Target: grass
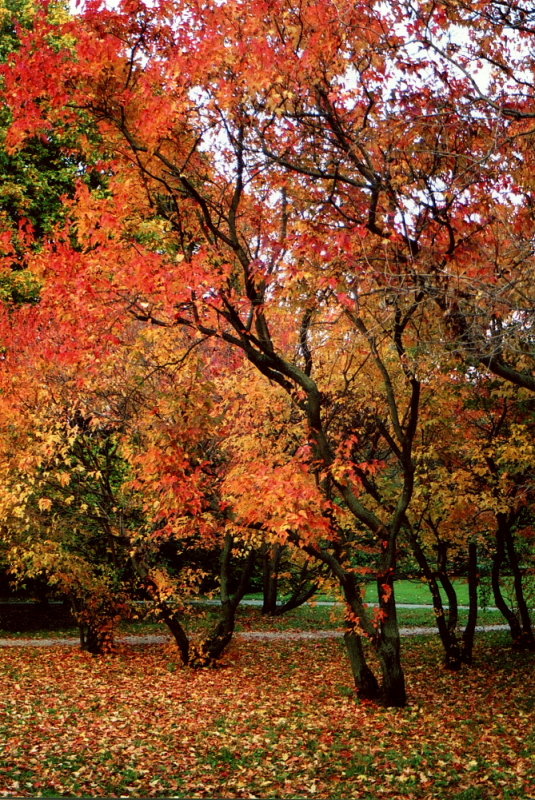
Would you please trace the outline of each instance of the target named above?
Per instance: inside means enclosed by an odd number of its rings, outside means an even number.
[[[238,612],[236,631],[270,631],[303,630],[307,631],[336,629],[343,627],[344,615],[343,605],[332,606],[306,605],[278,617],[263,616],[259,607],[241,606]],[[0,638],[69,638],[78,636],[78,630],[74,625],[46,626],[43,622],[43,627],[35,629],[25,630],[0,629]],[[195,606],[190,617],[184,620],[185,627],[195,635],[201,635],[214,625],[218,617],[218,610],[216,606]],[[433,609],[408,609],[400,608],[398,614],[400,627],[435,627],[435,618]],[[121,623],[117,632],[122,635],[167,634],[168,630],[164,624],[146,619]],[[481,610],[478,617],[478,625],[490,625],[501,624],[505,621],[498,611]],[[465,625],[468,612],[460,610],[459,615],[459,625]]]
[[[432,598],[427,584],[421,580],[416,579],[412,580],[402,580],[396,581],[395,588],[396,601],[403,604],[432,605]],[[455,579],[452,582],[456,591],[459,605],[468,605],[469,601],[468,594],[468,586],[466,580],[462,579]],[[377,602],[375,585],[368,584],[367,598],[369,602]],[[328,595],[317,595],[315,599],[318,601],[332,601],[335,597]],[[254,593],[246,596],[250,599],[262,600],[262,593]],[[441,588],[441,596],[444,603],[447,603],[447,598],[445,593]],[[480,592],[480,606],[484,605],[484,598]],[[494,606],[492,597],[489,605]]]
[[[524,800],[532,795],[530,716],[533,710],[528,691],[532,666],[528,655],[511,651],[504,637],[489,633],[478,641],[475,666],[454,674],[442,670],[440,646],[432,640],[420,638],[404,642],[404,657],[410,702],[406,709],[390,710],[355,701],[346,657],[339,641],[261,642],[234,641],[226,659],[226,668],[208,671],[183,669],[168,646],[128,649],[100,659],[77,651],[53,648],[4,651],[0,665],[0,796],[231,798],[315,798],[366,800]]]

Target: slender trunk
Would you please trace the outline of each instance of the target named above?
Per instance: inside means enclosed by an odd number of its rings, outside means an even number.
[[[468,546],[468,575],[469,609],[468,618],[462,638],[462,658],[465,663],[472,664],[473,648],[478,612],[478,593],[477,591],[479,580],[477,560],[477,545],[472,541]]]
[[[507,553],[510,568],[513,575],[515,597],[517,605],[521,628],[521,633],[519,638],[516,642],[517,646],[532,650],[535,649],[535,639],[531,623],[530,615],[523,591],[522,579],[522,575],[515,546],[514,539],[510,525],[505,521],[503,528],[503,536]]]
[[[189,640],[186,632],[179,621],[178,613],[175,611],[164,601],[155,596],[154,598],[162,621],[166,624],[175,640],[184,666],[189,663],[189,653],[190,649]]]
[[[189,666],[198,667],[214,666],[232,639],[234,633],[236,613],[239,605],[245,593],[254,567],[255,553],[251,550],[242,568],[238,585],[234,593],[229,593],[229,587],[233,541],[232,536],[226,535],[220,562],[220,586],[221,608],[220,617],[211,634],[197,647],[190,650]]]
[[[448,546],[446,542],[439,541],[438,548],[438,573],[441,584],[448,601],[447,625],[450,632],[455,633],[458,623],[458,600],[456,591],[447,571],[447,560]]]
[[[214,666],[230,642],[234,633],[236,608],[229,600],[221,602],[220,618],[209,636],[197,646],[191,648],[190,657],[188,662],[189,666],[197,668]]]
[[[380,597],[380,620],[377,628],[369,619],[354,572],[346,572],[336,557],[326,551],[322,551],[320,557],[331,569],[340,582],[348,609],[347,623],[344,637],[350,661],[357,694],[360,698],[377,700],[381,698],[386,706],[401,707],[406,704],[406,692],[403,672],[400,659],[400,641],[396,613],[393,586],[394,567],[393,562],[393,540],[390,539],[388,552],[383,560],[383,574],[377,582],[381,586]],[[376,678],[366,661],[360,631],[373,645],[379,657],[382,673],[382,686],[380,687]]]
[[[512,532],[512,525],[516,518],[515,512],[508,513],[498,512],[496,516],[497,525],[496,538],[496,553],[493,560],[491,578],[496,605],[504,616],[510,627],[514,645],[522,648],[535,649],[535,640],[528,607],[524,596],[522,582],[522,575],[518,560]],[[505,557],[506,551],[513,578],[515,597],[518,611],[518,615],[508,607],[502,595],[499,583],[500,570]],[[488,459],[488,464],[494,475],[498,474],[498,467],[492,459]]]
[[[449,669],[455,671],[460,669],[463,661],[462,650],[462,646],[459,641],[457,630],[458,620],[458,598],[453,584],[447,572],[444,564],[440,569],[439,576],[442,587],[447,597],[448,603],[448,610],[444,617],[447,634],[448,647],[446,651],[445,666]]]
[[[292,581],[292,593],[284,603],[277,605],[276,581],[274,590],[269,591],[266,584],[273,583],[271,576],[275,572],[275,582],[278,578],[278,574],[283,547],[277,544],[277,550],[268,551],[268,558],[264,562],[264,606],[261,613],[268,613],[273,616],[280,616],[304,604],[315,594],[318,588],[317,582],[311,579],[311,571],[307,563],[303,564],[299,576]],[[266,563],[271,564],[266,577]],[[275,570],[273,567],[276,558]],[[267,600],[269,594],[269,603]]]
[[[378,682],[373,673],[367,664],[361,637],[355,633],[353,629],[348,628],[344,634],[344,639],[348,655],[358,697],[364,699],[377,700],[380,695],[380,690]]]
[[[461,667],[461,649],[456,635],[457,612],[457,597],[454,589],[445,571],[445,559],[446,553],[439,550],[439,572],[442,585],[448,597],[449,603],[448,617],[446,617],[438,583],[424,551],[419,542],[415,533],[410,533],[410,539],[413,553],[426,579],[432,598],[434,612],[437,627],[444,651],[444,665],[449,669],[457,672]]]
[[[158,585],[151,575],[150,569],[141,557],[133,557],[131,562],[137,574],[145,584],[148,594],[155,603],[161,619],[168,627],[177,645],[183,664],[187,666],[189,658],[189,640],[186,632],[180,623],[179,614],[161,597]]]
[[[284,614],[291,610],[299,607],[308,601],[318,590],[318,584],[312,583],[307,585],[298,587],[285,603],[284,603],[276,609],[276,615],[279,616]]]
[[[263,600],[262,613],[266,615],[275,615],[277,610],[278,573],[282,551],[282,546],[279,544],[267,545],[263,560]]]
[[[492,561],[491,578],[491,582],[495,604],[506,620],[510,628],[512,638],[514,643],[521,641],[522,635],[522,629],[516,616],[506,603],[501,591],[500,582],[500,574],[502,565],[505,558],[504,536],[504,532],[507,526],[504,514],[498,514],[497,517],[498,526],[496,532],[496,551]]]

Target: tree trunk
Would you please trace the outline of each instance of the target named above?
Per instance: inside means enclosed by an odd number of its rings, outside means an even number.
[[[353,677],[358,697],[362,699],[377,700],[380,696],[380,690],[378,682],[373,673],[367,664],[361,637],[355,633],[354,629],[347,629],[344,635],[344,639],[349,659]]]
[[[81,649],[94,655],[100,655],[111,652],[114,646],[114,627],[112,619],[104,613],[100,614],[94,609],[89,608],[86,601],[78,597],[70,597],[69,601],[71,613],[78,625]]]
[[[514,542],[514,538],[511,530],[511,526],[508,521],[504,521],[503,526],[503,536],[507,553],[510,568],[513,575],[515,597],[517,604],[520,621],[521,631],[520,636],[515,644],[520,647],[531,650],[535,650],[535,639],[531,623],[529,610],[524,595],[522,581],[522,575]]]
[[[235,592],[230,595],[229,586],[233,540],[231,535],[227,533],[221,555],[220,566],[220,581],[221,613],[220,618],[211,634],[196,647],[191,648],[188,664],[193,667],[206,667],[215,666],[217,662],[230,642],[234,633],[236,612],[246,590],[254,567],[255,553],[251,550],[241,571],[239,582]]]
[[[472,663],[474,639],[478,613],[478,593],[477,591],[479,580],[477,561],[477,545],[472,541],[468,546],[468,578],[469,600],[469,610],[467,623],[462,638],[462,658],[465,663]]]
[[[419,542],[416,534],[412,532],[409,535],[414,556],[425,577],[431,593],[436,623],[444,651],[444,664],[446,668],[455,671],[461,669],[461,649],[456,635],[457,613],[457,598],[454,588],[445,571],[445,562],[446,552],[439,549],[439,572],[442,585],[448,597],[449,603],[448,617],[446,617],[438,584],[425,553]]]
[[[318,586],[315,582],[306,586],[298,587],[287,601],[280,606],[276,608],[276,616],[280,616],[294,609],[299,607],[308,601],[318,590]]]
[[[166,624],[174,638],[180,653],[181,659],[184,665],[189,664],[189,653],[190,649],[189,640],[186,632],[180,623],[177,612],[172,609],[166,602],[155,597],[156,604],[162,621]]]
[[[500,574],[502,565],[505,558],[504,535],[504,531],[508,526],[503,514],[498,514],[497,519],[498,525],[496,533],[496,551],[492,561],[491,578],[491,582],[495,604],[506,620],[509,625],[512,638],[514,643],[521,641],[522,637],[522,630],[519,622],[516,616],[506,603],[501,591],[500,582]]]
[[[157,609],[163,622],[167,625],[177,645],[183,664],[187,666],[189,658],[189,639],[185,631],[180,622],[178,613],[160,596],[160,592],[156,582],[151,576],[150,569],[140,557],[132,557],[132,563],[136,572],[145,584],[148,593],[155,603]]]
[[[83,623],[79,625],[81,649],[94,655],[100,655],[112,652],[114,643],[113,638],[113,629],[111,624],[87,623]]]
[[[361,637],[355,630],[355,624],[349,619],[344,636],[344,639],[350,662],[353,677],[358,697],[362,699],[377,700],[381,697],[380,687],[376,678],[367,663]],[[359,621],[361,627],[366,628],[366,611],[361,598],[360,589],[356,582],[354,574],[344,573],[342,587],[344,592],[344,596],[350,611]],[[373,629],[369,628],[366,632],[369,637],[373,637]]]
[[[263,557],[263,597],[262,614],[269,615],[275,615],[277,610],[278,573],[282,550],[282,546],[278,543],[267,546]]]
[[[400,638],[394,592],[394,575],[393,568],[389,568],[387,573],[378,578],[378,586],[379,606],[381,614],[380,621],[380,636],[378,641],[377,650],[381,666],[382,678],[382,695],[385,705],[392,707],[405,707],[407,700],[404,673],[401,665]]]
[[[318,586],[315,581],[310,579],[311,572],[306,563],[302,567],[299,577],[295,579],[292,593],[284,603],[277,605],[278,576],[283,549],[282,545],[274,545],[267,550],[264,556],[264,599],[262,613],[274,616],[280,616],[302,605],[316,593]]]
[[[217,662],[230,642],[234,633],[236,609],[230,601],[226,601],[221,603],[221,615],[215,627],[208,637],[197,646],[192,646],[188,663],[189,666],[196,668],[215,666]]]

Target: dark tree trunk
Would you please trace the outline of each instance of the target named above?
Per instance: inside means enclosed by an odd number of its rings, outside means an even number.
[[[292,610],[301,606],[314,596],[318,589],[318,584],[312,583],[304,586],[298,587],[288,599],[288,600],[276,609],[276,616],[280,616]]]
[[[113,631],[111,626],[91,623],[87,624],[79,624],[81,649],[94,655],[100,655],[111,652],[114,646]]]
[[[510,525],[506,519],[503,524],[503,536],[510,568],[513,576],[515,596],[520,622],[521,632],[516,644],[519,647],[531,650],[535,650],[535,639],[531,623],[529,609],[524,596],[522,580],[522,575],[514,542],[514,538]]]
[[[446,573],[445,567],[446,549],[439,549],[439,573],[441,582],[448,597],[449,605],[448,614],[446,618],[438,583],[425,553],[418,540],[416,534],[411,532],[410,537],[413,553],[430,589],[437,627],[444,651],[444,665],[449,669],[455,671],[460,670],[462,661],[460,645],[456,634],[457,616],[457,597],[453,586]]]
[[[491,582],[495,604],[506,620],[510,628],[511,635],[514,643],[521,641],[522,635],[522,630],[519,622],[516,616],[506,603],[501,591],[500,582],[500,575],[502,566],[505,559],[505,549],[504,534],[505,530],[508,526],[503,514],[498,514],[497,519],[498,525],[496,533],[496,551],[492,561],[491,578]]]
[[[267,547],[263,557],[263,602],[262,613],[271,616],[280,616],[304,604],[316,593],[318,586],[315,580],[311,580],[311,572],[308,566],[304,564],[299,575],[295,580],[292,593],[284,603],[277,605],[278,581],[281,560],[284,548],[282,545],[276,544]]]
[[[165,600],[161,598],[158,586],[151,576],[150,571],[146,564],[139,560],[133,560],[133,564],[137,574],[141,577],[145,584],[148,593],[155,603],[157,609],[163,622],[167,625],[177,645],[183,664],[187,665],[189,658],[189,640],[186,632],[182,626],[180,621],[178,612],[169,605]]]
[[[89,608],[85,600],[80,598],[73,597],[69,598],[70,611],[78,626],[81,649],[94,655],[100,655],[111,652],[114,646],[114,626],[110,615],[100,614]]]
[[[469,664],[472,663],[475,632],[478,614],[478,590],[479,578],[477,560],[477,545],[472,541],[468,546],[468,575],[469,607],[468,618],[462,638],[462,657],[464,662]]]
[[[407,702],[404,677],[400,656],[400,643],[393,588],[393,579],[395,567],[395,536],[387,542],[388,548],[383,557],[383,575],[378,579],[381,620],[377,629],[369,618],[354,573],[345,571],[339,561],[330,553],[323,551],[320,556],[337,577],[343,590],[348,612],[345,636],[344,636],[358,697],[367,699],[382,700],[386,706],[403,707]],[[366,660],[361,636],[365,637],[375,649],[380,660],[382,675],[382,686],[379,685]]]
[[[186,665],[189,663],[189,655],[190,648],[188,636],[179,619],[178,613],[168,605],[165,601],[155,598],[157,606],[161,619],[167,625],[177,645],[183,664]]]
[[[282,550],[282,546],[278,543],[267,546],[263,556],[263,598],[262,613],[266,615],[275,615],[277,611],[277,603],[278,575]]]
[[[229,592],[233,540],[231,535],[226,535],[220,562],[220,586],[221,608],[220,618],[211,634],[197,647],[190,649],[189,665],[195,667],[207,667],[215,665],[232,639],[234,633],[236,613],[239,605],[247,589],[254,565],[255,553],[251,550],[242,568],[238,585],[234,593]]]
[[[362,699],[377,700],[380,696],[380,688],[376,678],[372,671],[367,664],[361,637],[355,633],[354,629],[348,629],[344,634],[344,639],[349,659],[356,690],[358,697]]]
[[[380,637],[378,641],[377,651],[381,666],[382,678],[382,694],[385,705],[392,707],[405,707],[407,700],[404,674],[401,664],[401,657],[400,638],[394,592],[394,565],[393,562],[384,575],[377,580],[378,590],[379,606],[381,614],[380,623]]]
[[[215,666],[226,648],[230,643],[234,632],[236,608],[234,608],[231,602],[221,602],[221,611],[219,620],[208,637],[197,646],[192,646],[190,653],[189,666],[197,668]]]
[[[347,623],[344,639],[348,654],[357,696],[362,699],[378,700],[381,695],[379,684],[373,672],[367,663],[361,636],[356,632],[354,622],[351,618]],[[360,589],[356,582],[354,574],[346,573],[343,576],[343,587],[345,599],[351,614],[358,619],[359,626],[366,630],[367,624],[366,611],[361,598]],[[366,633],[371,639],[375,631],[370,626]]]

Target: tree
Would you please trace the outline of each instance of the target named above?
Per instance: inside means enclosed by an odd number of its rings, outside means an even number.
[[[93,189],[99,188],[103,178],[76,150],[75,142],[80,140],[81,130],[72,129],[63,136],[54,131],[45,139],[30,135],[22,147],[15,152],[9,151],[6,140],[11,120],[7,104],[0,113],[0,222],[2,269],[0,276],[0,299],[16,304],[38,301],[41,288],[41,280],[27,267],[27,249],[38,249],[46,238],[52,236],[55,225],[65,220],[65,197],[73,197],[76,180],[81,178]],[[0,6],[0,64],[9,63],[14,56],[24,36],[32,29],[37,7],[31,0],[3,0]],[[69,18],[64,0],[46,4],[46,17],[55,32],[50,42],[59,40],[59,25]],[[84,136],[91,139],[90,124],[86,122]]]
[[[414,489],[414,450],[420,405],[432,389],[430,377],[452,349],[463,360],[530,388],[528,343],[530,335],[531,210],[526,198],[508,197],[505,192],[520,171],[511,138],[465,94],[471,82],[434,48],[431,58],[423,35],[431,22],[400,2],[383,7],[369,2],[243,3],[238,0],[222,4],[123,2],[116,11],[89,6],[84,16],[65,26],[75,45],[68,53],[49,46],[50,26],[45,19],[18,51],[16,69],[5,70],[6,86],[16,92],[9,142],[16,149],[30,131],[46,135],[91,117],[114,160],[106,196],[93,197],[81,185],[71,212],[80,247],[74,260],[66,238],[55,241],[33,264],[46,274],[51,297],[84,315],[102,317],[102,306],[162,329],[178,327],[189,331],[193,339],[220,342],[220,359],[234,369],[233,354],[240,353],[286,399],[297,413],[301,448],[270,467],[271,493],[281,492],[288,507],[279,519],[243,507],[234,523],[291,539],[302,550],[327,565],[340,584],[349,608],[346,636],[358,691],[376,698],[379,685],[365,658],[362,636],[375,646],[381,664],[383,698],[391,706],[405,703],[394,595],[398,538],[405,525]],[[361,546],[375,548],[379,615],[371,620],[362,600],[355,564]],[[453,34],[446,17],[433,23],[438,37]],[[73,276],[74,297],[65,298],[66,276]],[[252,480],[260,487],[264,476],[256,460]],[[415,52],[407,43],[414,34],[422,46]],[[405,20],[407,37],[393,22]]]
[[[531,197],[532,154],[533,56],[528,43],[534,31],[531,7],[523,2],[496,2],[466,3],[461,0],[445,0],[445,2],[401,5],[415,37],[416,59],[424,68],[432,55],[433,103],[440,93],[447,100],[439,106],[453,114],[449,119],[439,115],[434,164],[454,164],[451,175],[445,174],[443,182],[427,182],[430,201],[423,206],[446,235],[444,253],[448,258],[436,259],[442,270],[427,276],[427,289],[444,315],[445,327],[451,340],[458,343],[465,359],[515,385],[534,391],[533,362],[533,251],[531,243],[533,208]],[[454,133],[453,146],[445,147],[444,131]],[[466,255],[473,265],[461,266]]]
[[[474,632],[477,616],[477,586],[483,563],[491,558],[496,602],[510,623],[514,640],[529,642],[531,625],[522,587],[523,577],[514,540],[514,529],[524,530],[521,539],[529,535],[531,517],[530,478],[531,462],[531,397],[526,391],[510,385],[503,386],[496,380],[454,370],[442,376],[436,375],[435,391],[423,411],[417,459],[417,488],[408,521],[408,533],[415,557],[431,589],[439,631],[444,645],[447,665],[458,669],[463,661],[471,662]],[[523,622],[500,599],[500,570],[505,560],[506,540],[517,589],[517,602]],[[470,600],[469,620],[460,643],[457,634],[458,623],[457,598],[450,576],[461,573],[468,576]],[[441,601],[438,580],[446,593],[449,607],[446,614]],[[529,574],[529,563],[523,568]]]

